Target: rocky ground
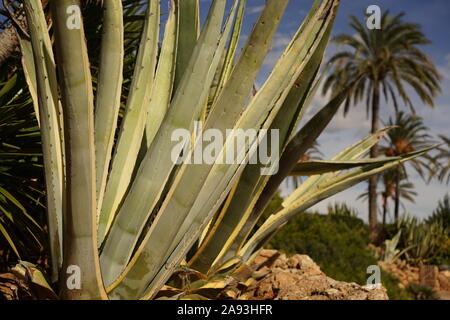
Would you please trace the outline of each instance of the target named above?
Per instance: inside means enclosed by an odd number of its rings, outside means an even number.
[[[289,258],[275,250],[262,250],[258,256],[250,262],[246,270],[240,270],[240,276],[249,278],[245,281],[246,285],[244,289],[236,294],[236,291],[229,292],[230,298],[260,300],[264,299],[285,300],[387,300],[388,296],[385,288],[381,287],[377,288],[373,288],[366,286],[361,286],[355,283],[348,283],[335,280],[327,276],[321,271],[319,267],[309,256],[297,254]]]
[[[400,287],[405,288],[412,283],[416,283],[430,287],[442,298],[440,299],[450,300],[450,270],[446,270],[447,268],[430,265],[412,266],[401,260],[395,260],[393,263],[379,262],[380,266],[400,280]]]

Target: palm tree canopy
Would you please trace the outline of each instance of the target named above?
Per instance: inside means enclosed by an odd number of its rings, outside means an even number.
[[[422,32],[418,24],[402,22],[403,13],[391,17],[386,10],[381,19],[381,29],[370,30],[365,26],[365,22],[359,20],[354,15],[350,17],[352,29],[356,31],[356,35],[342,34],[335,37],[334,42],[339,45],[347,46],[348,49],[337,53],[328,62],[333,68],[331,73],[324,83],[323,90],[325,94],[329,89],[336,90],[348,84],[353,79],[361,77],[358,85],[354,87],[346,102],[344,113],[348,112],[349,106],[357,103],[366,97],[368,110],[370,105],[369,101],[375,82],[378,83],[386,100],[392,99],[396,112],[398,108],[398,102],[396,96],[400,96],[403,102],[414,111],[413,103],[408,95],[406,85],[412,88],[423,102],[429,106],[433,106],[433,97],[440,92],[440,75],[429,57],[419,47],[430,43]]]
[[[391,117],[386,125],[394,127],[387,132],[386,143],[381,147],[381,151],[388,156],[399,156],[414,150],[418,150],[426,146],[432,145],[434,142],[428,133],[428,129],[424,124],[422,118],[416,115],[405,113],[401,111],[396,114],[395,118]],[[411,167],[425,180],[429,179],[433,173],[435,158],[427,154],[422,157],[417,158],[410,162]],[[405,166],[403,164],[399,169],[403,172],[402,176],[407,179],[407,174]]]
[[[443,135],[438,136],[442,141],[442,146],[439,147],[439,151],[437,157],[436,157],[439,162],[437,167],[438,175],[439,180],[440,180],[448,184],[450,181],[450,138]]]

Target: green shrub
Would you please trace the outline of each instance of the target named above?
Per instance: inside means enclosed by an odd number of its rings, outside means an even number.
[[[410,283],[406,289],[414,298],[416,300],[437,300],[440,298],[439,297],[433,288],[426,286],[413,282],[414,283]]]
[[[438,203],[438,207],[435,209],[430,217],[426,219],[427,224],[431,224],[435,222],[442,224],[443,228],[447,229],[447,235],[449,235],[450,237],[450,198],[448,194]]]
[[[309,255],[321,268],[327,275],[337,280],[349,282],[355,282],[364,286],[369,275],[366,272],[368,266],[378,264],[368,247],[370,238],[368,226],[361,220],[354,216],[348,215],[322,215],[315,213],[302,213],[293,219],[275,235],[268,246],[284,252],[288,255],[298,253]],[[389,274],[382,271],[381,279],[383,285],[387,288],[389,297],[393,299],[408,299],[413,298],[397,286],[399,281]]]

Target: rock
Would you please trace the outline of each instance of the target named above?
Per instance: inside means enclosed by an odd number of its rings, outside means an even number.
[[[438,275],[438,279],[439,285],[440,290],[445,291],[450,291],[450,278],[445,276],[445,275],[441,273]]]
[[[439,265],[439,271],[449,271],[450,273],[450,265],[448,265],[442,264],[444,265]]]
[[[377,288],[364,287],[353,283],[348,283],[335,280],[326,276],[320,269],[320,268],[309,256],[297,254],[289,258],[281,254],[274,250],[262,250],[260,254],[251,261],[249,265],[255,268],[254,275],[259,277],[242,292],[240,298],[259,300],[273,299],[280,300],[388,300],[386,289],[381,286]]]
[[[439,290],[439,285],[438,276],[439,272],[437,266],[429,265],[421,265],[419,268],[419,283],[422,285],[427,286],[431,288]]]
[[[450,271],[441,271],[440,274],[441,274],[447,278],[450,279]]]

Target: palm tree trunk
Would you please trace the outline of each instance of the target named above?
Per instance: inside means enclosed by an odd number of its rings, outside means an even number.
[[[12,23],[5,28],[5,29],[0,32],[0,43],[2,44],[0,47],[0,67],[18,50],[19,42],[17,35],[16,27]],[[20,23],[26,25],[25,14],[23,10],[19,9],[15,14],[14,19]],[[42,5],[44,9],[47,7],[49,0],[41,0]]]
[[[388,203],[387,205],[387,197],[385,196],[383,196],[383,209],[382,224],[383,230],[384,228],[386,223],[387,207]]]
[[[400,185],[399,187],[400,181],[399,174],[397,171],[395,179],[395,223],[397,223],[399,218],[399,214],[400,196]]]
[[[376,231],[377,223],[377,177],[376,175],[369,178],[369,187],[368,191],[369,195],[369,224],[372,232]],[[371,132],[374,133],[379,130],[380,104],[379,95],[380,97],[379,86],[379,82],[375,81],[373,85],[372,108],[372,119]],[[379,152],[378,144],[375,144],[372,148],[370,152],[371,158],[375,158],[378,156]]]

